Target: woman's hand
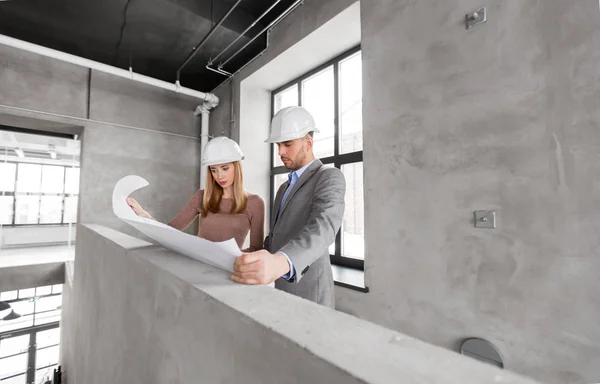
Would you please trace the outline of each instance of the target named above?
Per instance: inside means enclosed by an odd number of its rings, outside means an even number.
[[[135,214],[141,217],[147,218],[149,219],[153,219],[149,213],[144,210],[141,206],[135,199],[131,198],[127,198],[126,200],[128,205],[132,208]]]

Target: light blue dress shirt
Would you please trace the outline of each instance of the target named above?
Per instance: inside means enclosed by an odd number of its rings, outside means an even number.
[[[285,202],[293,188],[299,179],[306,170],[315,160],[314,160],[309,163],[300,169],[292,172],[288,174],[289,185],[285,192],[281,203],[279,208],[278,215],[280,214]],[[279,251],[278,253],[283,254],[286,258],[290,266],[290,270],[291,271],[281,277],[289,281],[295,276],[295,271],[294,266],[290,258],[285,252]]]

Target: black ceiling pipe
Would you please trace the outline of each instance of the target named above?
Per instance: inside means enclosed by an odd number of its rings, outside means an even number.
[[[243,0],[237,0],[233,5],[219,21],[211,28],[207,34],[193,50],[182,64],[177,71],[177,81],[180,81],[180,75],[183,68],[189,63],[199,50],[206,42],[212,35],[215,31],[227,18],[237,7],[241,2]]]
[[[225,48],[218,54],[208,62],[207,66],[211,65],[215,62],[230,48],[241,38],[252,28],[265,16],[282,0],[275,0],[273,4],[265,11],[248,27],[244,31],[240,33],[238,37],[234,40]],[[208,68],[212,70],[214,69]]]
[[[259,37],[271,28],[272,28],[282,20],[288,15],[295,10],[295,8],[301,5],[305,0],[297,0],[274,20],[268,25],[264,28],[253,38],[237,51],[224,62],[220,64],[217,69],[220,70],[228,63],[234,58],[242,51],[246,48]]]

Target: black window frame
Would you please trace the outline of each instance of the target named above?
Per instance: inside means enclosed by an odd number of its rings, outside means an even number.
[[[339,120],[340,107],[339,66],[341,62],[361,51],[361,46],[359,45],[350,49],[330,60],[320,65],[306,73],[271,92],[271,116],[274,116],[275,106],[275,99],[276,95],[297,84],[298,101],[297,105],[302,106],[302,82],[328,68],[333,66],[334,76],[334,155],[323,158],[319,158],[324,165],[330,164],[339,169],[344,165],[363,162],[363,150],[349,153],[340,154],[340,127]],[[342,229],[336,234],[335,245],[335,254],[330,255],[331,264],[354,269],[364,271],[364,254],[362,260],[341,255],[342,237]],[[270,145],[270,159],[271,164],[270,179],[270,196],[271,206],[273,206],[275,195],[275,176],[289,173],[289,170],[282,166],[275,166],[275,145]]]
[[[59,346],[61,341],[57,344],[53,344],[38,348],[36,338],[38,332],[59,328],[60,326],[60,321],[55,321],[35,325],[37,315],[42,315],[56,310],[37,311],[37,301],[41,298],[54,297],[63,295],[64,284],[56,284],[50,286],[51,290],[49,294],[38,294],[38,289],[43,287],[39,287],[15,290],[18,292],[22,290],[35,289],[33,296],[20,297],[19,292],[17,298],[3,301],[5,303],[12,304],[24,301],[33,301],[34,307],[32,320],[34,325],[0,332],[0,343],[4,340],[25,335],[29,335],[29,342],[27,350],[16,354],[10,355],[0,358],[0,360],[5,359],[26,353],[28,362],[26,371],[6,377],[2,379],[8,379],[20,376],[25,374],[26,378],[26,383],[34,383],[35,375],[37,370],[46,369],[56,365],[58,368],[58,362],[44,367],[36,367],[36,359],[38,351]],[[61,292],[55,292],[55,286],[61,285]]]

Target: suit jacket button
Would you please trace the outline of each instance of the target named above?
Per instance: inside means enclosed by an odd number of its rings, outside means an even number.
[[[301,273],[303,275],[308,271],[309,267],[308,265]]]

